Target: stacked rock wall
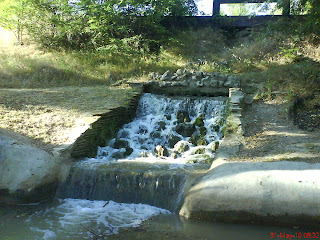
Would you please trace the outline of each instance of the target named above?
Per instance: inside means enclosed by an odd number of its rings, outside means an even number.
[[[71,147],[71,157],[76,159],[86,157],[92,157],[96,156],[97,152],[98,146],[105,146],[108,139],[112,139],[116,134],[119,129],[126,123],[130,122],[135,116],[136,107],[141,94],[141,92],[137,92],[126,107],[121,107],[115,108],[98,115],[98,120],[92,123],[90,127],[77,139]]]
[[[225,75],[217,72],[213,73],[197,71],[193,72],[186,70],[178,69],[174,74],[170,73],[170,71],[167,71],[163,74],[151,73],[149,76],[150,81],[143,83],[144,87],[144,92],[156,93],[156,94],[179,95],[202,96],[208,96],[212,97],[219,96],[228,96],[229,92],[229,88],[240,88],[240,79],[237,77],[229,75]]]

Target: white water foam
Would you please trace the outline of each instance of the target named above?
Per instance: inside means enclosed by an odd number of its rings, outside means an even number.
[[[32,231],[44,234],[42,238],[40,239],[47,240],[56,240],[57,238],[57,236],[55,232],[50,230],[42,230],[38,228],[34,227],[30,227],[30,231],[31,229]]]
[[[226,104],[225,98],[221,97],[217,98],[201,97],[196,98],[182,97],[176,97],[174,98],[146,93],[141,98],[137,110],[136,118],[131,122],[123,126],[117,135],[117,139],[127,141],[133,152],[128,156],[125,159],[143,162],[166,162],[174,164],[185,164],[190,158],[199,157],[201,156],[194,153],[199,149],[204,149],[204,153],[201,155],[211,158],[215,157],[210,144],[206,146],[195,146],[189,142],[190,149],[182,154],[178,154],[178,158],[168,157],[155,157],[154,150],[157,145],[165,146],[168,150],[170,156],[176,149],[169,147],[169,137],[174,136],[178,137],[183,141],[188,141],[191,136],[185,137],[174,131],[178,123],[177,114],[180,110],[187,112],[190,118],[190,123],[193,123],[200,115],[204,115],[204,126],[207,131],[204,137],[209,144],[215,141],[221,141],[222,137],[222,127],[219,127],[219,123],[225,110]],[[96,158],[87,159],[85,162],[92,164],[106,163],[112,161],[121,161],[125,158],[114,158],[115,154],[121,154],[127,150],[124,148],[115,148],[114,145],[116,139],[112,139],[105,147],[100,147]],[[157,135],[155,138],[155,132],[158,128]],[[199,133],[199,128],[197,127],[196,133]],[[214,129],[218,126],[219,130]],[[159,127],[162,123],[162,127]]]
[[[94,201],[78,199],[63,199],[58,206],[50,208],[44,211],[40,211],[33,214],[27,219],[27,223],[32,224],[30,228],[38,237],[37,239],[92,239],[95,235],[104,236],[119,233],[120,230],[126,228],[137,227],[144,221],[156,215],[163,214],[169,214],[171,213],[167,210],[143,204],[132,204],[118,203],[111,201]]]

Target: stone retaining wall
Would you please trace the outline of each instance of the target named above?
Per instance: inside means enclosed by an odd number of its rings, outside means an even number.
[[[86,157],[96,157],[97,153],[98,146],[105,146],[108,140],[114,138],[119,129],[125,124],[131,121],[135,116],[136,109],[141,93],[142,92],[137,92],[135,96],[131,99],[127,106],[123,107],[118,107],[110,110],[102,114],[96,115],[99,117],[96,121],[92,123],[90,127],[72,144],[70,152],[71,156],[76,159]]]
[[[168,71],[163,74],[151,73],[149,76],[149,81],[142,83],[136,83],[132,82],[128,84],[135,85],[143,85],[144,92],[154,93],[155,94],[178,95],[201,96],[208,96],[212,97],[221,96],[228,96],[230,88],[240,88],[240,80],[237,76],[226,75],[218,73],[214,73],[204,72],[198,71],[192,72],[185,70],[178,69],[174,74]]]

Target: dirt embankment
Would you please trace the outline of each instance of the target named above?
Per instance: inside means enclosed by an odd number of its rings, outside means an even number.
[[[0,89],[0,128],[11,131],[29,137],[29,141],[32,145],[43,149],[49,151],[58,146],[71,143],[84,131],[89,127],[89,124],[96,120],[95,114],[99,114],[108,111],[108,110],[122,105],[126,105],[132,94],[132,89],[127,86],[113,88],[105,86],[100,86],[96,87],[71,87],[44,89]],[[2,131],[3,135],[6,132]]]
[[[279,161],[283,160],[290,161],[301,161],[313,163],[320,162],[320,128],[315,128],[310,131],[299,129],[297,125],[294,125],[293,119],[290,119],[288,113],[288,104],[282,101],[271,100],[269,101],[256,101],[246,107],[243,113],[245,125],[245,134],[242,143],[239,154],[233,157],[230,161]]]

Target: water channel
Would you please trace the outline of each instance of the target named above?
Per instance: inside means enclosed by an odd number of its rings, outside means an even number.
[[[118,133],[116,138],[107,142],[105,146],[99,148],[98,155],[94,158],[87,158],[72,165],[68,178],[58,187],[56,198],[51,202],[13,206],[0,206],[0,240],[75,239],[210,239],[214,240],[225,239],[250,239],[254,240],[270,239],[272,233],[293,234],[312,230],[295,227],[261,226],[246,224],[228,224],[195,220],[189,220],[181,218],[177,215],[185,190],[194,179],[198,177],[208,169],[214,157],[215,151],[222,139],[223,135],[224,114],[226,110],[226,98],[190,97],[171,97],[148,94],[144,94],[140,100],[135,119],[124,126]],[[298,239],[307,239],[302,237]]]

